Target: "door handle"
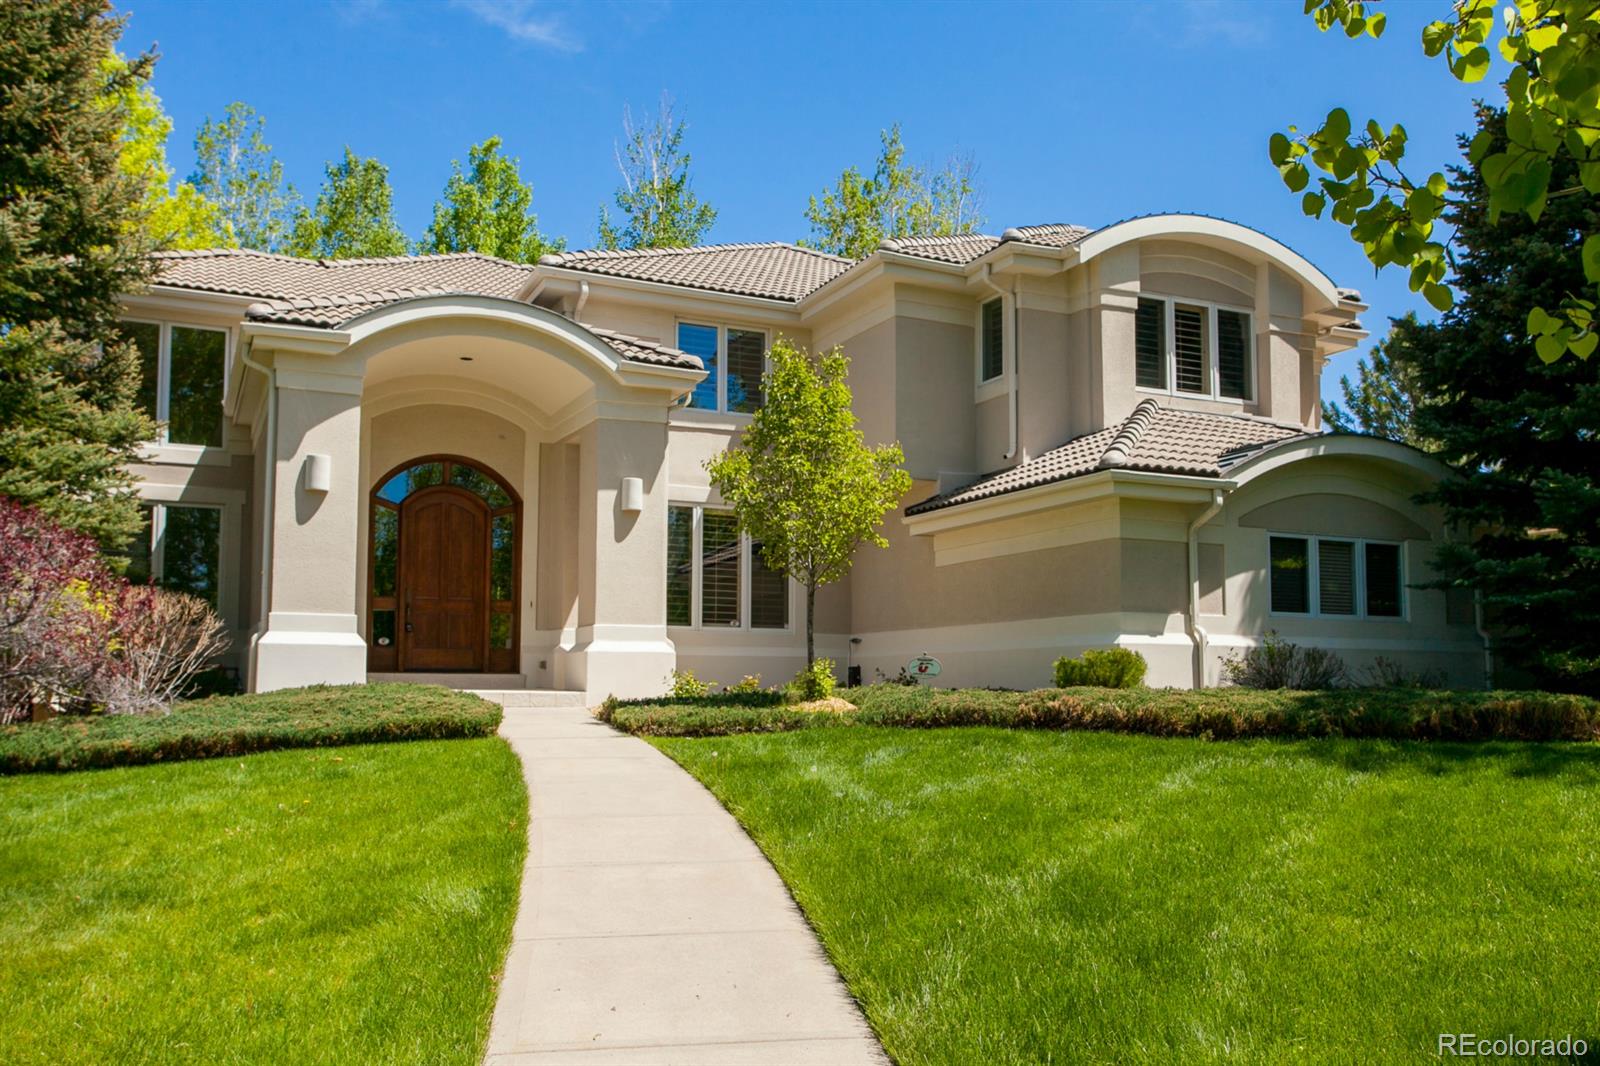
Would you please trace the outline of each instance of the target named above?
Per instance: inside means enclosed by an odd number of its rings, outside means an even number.
[[[413,632],[413,626],[410,620],[411,600],[411,593],[408,589],[406,597],[404,609],[404,616],[405,620],[403,628],[405,632],[409,633]]]

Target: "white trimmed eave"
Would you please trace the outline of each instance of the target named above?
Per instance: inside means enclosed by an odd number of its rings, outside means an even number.
[[[1239,484],[1235,479],[1121,470],[1106,470],[956,505],[901,519],[913,535],[926,536],[1108,497],[1199,504],[1208,503],[1216,491],[1230,492]]]
[[[530,303],[548,290],[565,295],[576,291],[582,282],[590,286],[590,299],[602,299],[668,309],[679,313],[692,308],[706,313],[777,325],[795,325],[801,320],[796,301],[731,293],[549,265],[539,265],[535,271],[535,278],[519,294]]]
[[[1422,484],[1431,484],[1455,474],[1450,467],[1432,456],[1403,444],[1380,438],[1351,434],[1323,434],[1313,437],[1292,439],[1284,444],[1267,450],[1229,469],[1228,476],[1236,484],[1241,486],[1296,462],[1319,457],[1344,457],[1374,460],[1404,469]]]
[[[130,313],[164,317],[172,317],[197,313],[212,317],[241,319],[248,307],[260,301],[262,297],[218,292],[158,284],[150,285],[144,292],[122,295],[121,302]]]

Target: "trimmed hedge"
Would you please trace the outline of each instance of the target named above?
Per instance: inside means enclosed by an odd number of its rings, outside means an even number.
[[[0,774],[70,770],[239,755],[276,749],[333,746],[376,742],[492,736],[502,718],[500,706],[475,696],[434,686],[407,684],[319,686],[260,694],[212,698],[178,704],[164,716],[64,716],[41,722],[0,727]]]
[[[859,709],[841,714],[815,714],[780,706],[718,701],[608,701],[599,712],[602,719],[629,733],[657,736],[705,736],[861,725],[925,728],[968,726],[1105,731],[1213,739],[1257,737],[1333,737],[1448,740],[1600,741],[1600,700],[1539,692],[1473,692],[1402,689],[1360,689],[1312,692],[1247,690],[1235,688],[1205,690],[1076,688],[1013,692],[876,685],[837,692]]]

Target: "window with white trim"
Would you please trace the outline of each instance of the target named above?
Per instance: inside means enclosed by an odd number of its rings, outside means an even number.
[[[691,394],[688,406],[695,409],[750,414],[760,407],[763,399],[762,385],[768,337],[764,331],[735,327],[679,322],[676,347],[685,352],[700,357],[708,373]]]
[[[783,629],[789,626],[789,581],[767,567],[761,556],[761,545],[738,533],[736,520],[731,512],[690,505],[671,505],[668,510],[667,549],[667,625],[672,626],[711,628]]]
[[[141,373],[137,402],[151,417],[164,424],[157,437],[158,442],[216,447],[222,445],[224,384],[228,352],[228,335],[225,330],[169,323],[125,321],[120,324],[121,335],[138,349]]]
[[[980,311],[979,345],[980,383],[998,379],[1004,372],[1004,319],[1002,298],[995,298],[982,304]]]
[[[1270,536],[1270,613],[1331,617],[1392,619],[1403,616],[1403,566],[1401,546],[1397,543],[1346,538],[1280,535]]]
[[[220,544],[222,511],[220,507],[158,503],[141,505],[142,528],[123,550],[130,559],[125,576],[134,584],[153,582],[159,586],[193,594],[215,606],[219,604],[220,576]]]
[[[1200,302],[1153,297],[1139,297],[1135,325],[1135,370],[1137,387],[1217,399],[1252,400],[1254,392],[1255,364],[1251,313],[1244,310]]]

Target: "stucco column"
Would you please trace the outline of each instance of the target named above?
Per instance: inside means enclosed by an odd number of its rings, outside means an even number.
[[[366,681],[366,647],[357,625],[360,488],[361,377],[346,370],[309,364],[305,356],[277,352],[278,401],[275,442],[266,443],[274,459],[268,488],[272,495],[271,591],[267,628],[256,648],[255,689],[262,691],[313,684],[352,684]],[[325,487],[314,482],[313,465],[326,480]]]
[[[597,701],[610,694],[625,697],[655,695],[664,691],[677,657],[665,627],[667,472],[667,428],[664,410],[646,420],[600,418],[578,433],[577,547],[578,585],[578,625],[574,647],[563,652],[566,677]],[[624,510],[624,479],[640,478],[639,511]]]

